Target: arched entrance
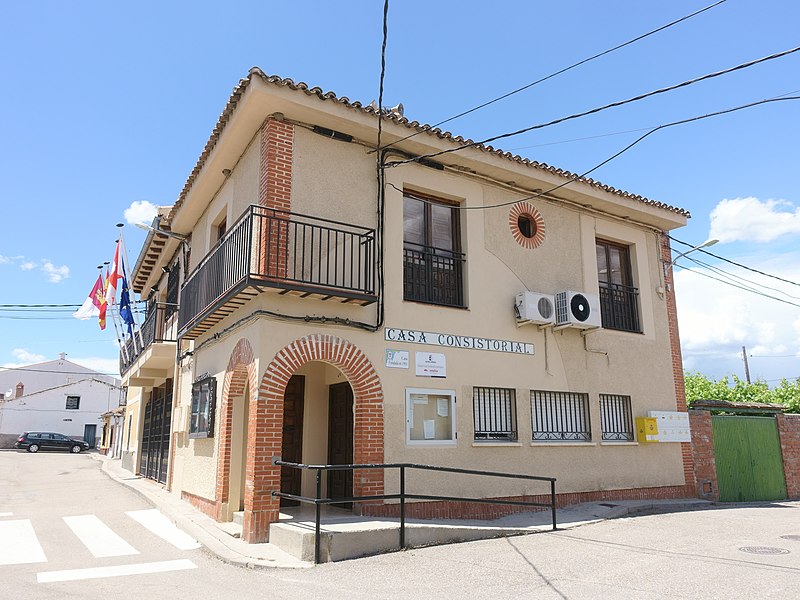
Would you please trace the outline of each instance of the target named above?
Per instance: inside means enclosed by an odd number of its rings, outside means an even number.
[[[249,409],[254,403],[254,398],[258,383],[258,377],[251,345],[245,338],[239,340],[231,354],[226,371],[222,394],[222,403],[219,413],[220,422],[216,485],[216,497],[217,521],[231,521],[234,512],[243,510],[246,482],[245,470],[248,442]]]
[[[285,400],[287,389],[293,377],[314,367],[311,363],[325,363],[337,368],[352,391],[352,463],[382,463],[384,454],[384,429],[383,394],[379,378],[368,358],[359,348],[347,340],[336,336],[318,334],[297,339],[278,352],[264,372],[257,397],[251,400],[250,411],[252,427],[248,442],[247,463],[247,483],[243,535],[244,540],[251,543],[263,542],[268,539],[269,524],[278,520],[279,502],[270,493],[281,488],[281,469],[272,465],[272,457],[283,455]],[[358,471],[351,483],[355,495],[383,494],[383,471]],[[330,427],[326,419],[324,427]],[[315,426],[321,426],[318,419]]]

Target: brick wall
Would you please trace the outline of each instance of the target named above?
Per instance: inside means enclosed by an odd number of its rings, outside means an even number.
[[[258,385],[258,378],[252,348],[248,340],[243,338],[238,341],[230,356],[222,389],[219,411],[219,429],[217,433],[219,439],[216,480],[216,514],[214,515],[217,520],[224,521],[229,519],[233,510],[238,510],[238,506],[232,510],[228,505],[230,494],[231,449],[232,449],[234,399],[243,395],[248,385],[253,395]],[[252,398],[247,398],[244,402],[253,403]]]
[[[694,465],[697,497],[713,501],[717,501],[719,497],[712,427],[712,420],[710,411],[690,410],[689,415],[692,440],[693,460]]]
[[[278,352],[264,372],[255,404],[251,404],[249,430],[251,434],[248,446],[247,481],[253,484],[246,489],[243,540],[252,543],[268,541],[269,524],[278,520],[279,499],[271,496],[271,491],[280,489],[280,468],[272,465],[272,457],[281,455],[282,449],[284,394],[289,379],[303,365],[313,361],[324,361],[339,368],[353,388],[354,396],[354,463],[382,463],[384,459],[384,427],[383,394],[379,378],[370,361],[359,348],[347,340],[336,336],[317,334],[297,339]],[[382,494],[384,489],[383,470],[358,470],[354,475],[353,490],[355,496]]]
[[[680,412],[687,412],[684,376],[675,297],[671,265],[664,274],[665,290],[665,297],[667,313],[672,366],[676,400],[676,410]],[[693,462],[693,455],[692,444],[688,442],[682,442],[681,447],[684,471],[684,479],[686,486],[695,487],[695,470]],[[668,265],[672,262],[670,239],[665,231],[660,237],[661,265]]]
[[[284,211],[291,211],[292,175],[294,126],[270,116],[264,124],[261,135],[259,200],[262,207]],[[255,222],[259,244],[259,272],[270,278],[284,279],[287,273],[289,234],[290,230],[284,214],[267,211]]]
[[[788,498],[794,500],[800,500],[800,414],[779,414],[777,418]]]

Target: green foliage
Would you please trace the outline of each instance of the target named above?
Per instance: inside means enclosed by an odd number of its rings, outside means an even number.
[[[686,396],[688,405],[698,400],[722,400],[732,402],[753,402],[781,404],[786,407],[786,412],[800,413],[800,378],[791,382],[785,379],[775,388],[770,388],[766,382],[762,380],[749,383],[740,379],[734,374],[732,384],[727,376],[719,380],[710,379],[701,373],[695,372],[686,372],[685,376]]]

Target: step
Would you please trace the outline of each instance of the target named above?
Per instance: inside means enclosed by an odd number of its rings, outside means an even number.
[[[243,526],[244,520],[244,511],[238,511],[233,513],[232,518],[232,522],[241,526]]]
[[[320,562],[338,561],[399,550],[399,525],[398,521],[368,520],[359,519],[351,522],[325,523],[321,525],[320,546]],[[533,533],[538,529],[505,527],[450,525],[438,523],[406,523],[406,547],[418,547],[511,536]],[[270,525],[270,542],[285,552],[303,561],[313,562],[315,547],[315,526],[313,521],[287,521]]]

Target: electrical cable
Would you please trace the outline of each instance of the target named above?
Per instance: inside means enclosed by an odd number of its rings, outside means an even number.
[[[692,270],[682,265],[678,265],[692,273],[714,280],[739,289],[753,293],[760,296],[800,308],[800,304],[796,303],[754,290],[745,286],[739,285],[726,280],[715,277],[712,276],[699,270]],[[682,257],[693,262],[695,261],[690,257]]]
[[[446,154],[477,146],[482,146],[497,140],[515,136],[535,130],[544,128],[571,120],[601,112],[608,109],[618,107],[656,95],[661,94],[744,69],[800,51],[800,46],[757,59],[753,60],[725,69],[694,78],[680,83],[661,88],[623,100],[614,102],[582,112],[563,117],[544,123],[534,125],[519,130],[490,137],[480,141],[463,144],[457,147],[423,155],[401,161],[388,163],[387,166],[393,167],[412,162],[427,160]]]
[[[432,129],[486,107],[511,96],[521,92],[596,59],[611,53],[673,26],[711,9],[725,2],[727,0],[721,0],[689,14],[611,48],[579,61],[516,89],[448,118],[427,127],[426,130]],[[419,135],[423,131],[416,131],[386,146],[387,148]]]
[[[770,290],[782,294],[787,297],[796,300],[800,300],[800,297],[792,295],[778,288],[771,287],[761,283],[754,281],[745,278],[700,260],[695,257],[691,257],[692,261],[716,273],[733,280],[738,280],[744,284],[748,284],[756,287]]]
[[[651,129],[646,133],[611,156],[579,175],[574,175],[565,182],[535,194],[499,204],[479,206],[452,206],[456,210],[483,210],[508,206],[516,204],[520,202],[532,200],[549,194],[576,181],[580,181],[588,175],[620,156],[654,133],[667,128],[730,113],[768,103],[792,100],[800,100],[800,96],[789,96],[783,95],[749,103],[735,107],[684,119],[660,125]],[[404,192],[392,184],[388,184],[402,193]],[[431,201],[422,200],[426,203]]]
[[[97,371],[70,371],[68,372],[61,370],[35,369],[24,367],[0,367],[0,372],[5,371],[15,371],[34,372],[45,373],[62,374],[66,376],[77,375],[100,375],[119,378],[117,374],[99,372]]]
[[[800,283],[795,282],[778,276],[767,273],[720,256],[698,247],[697,251],[698,251],[733,265],[761,275],[765,276],[793,285],[800,287]],[[671,240],[688,247],[694,247],[693,245],[668,235]]]

